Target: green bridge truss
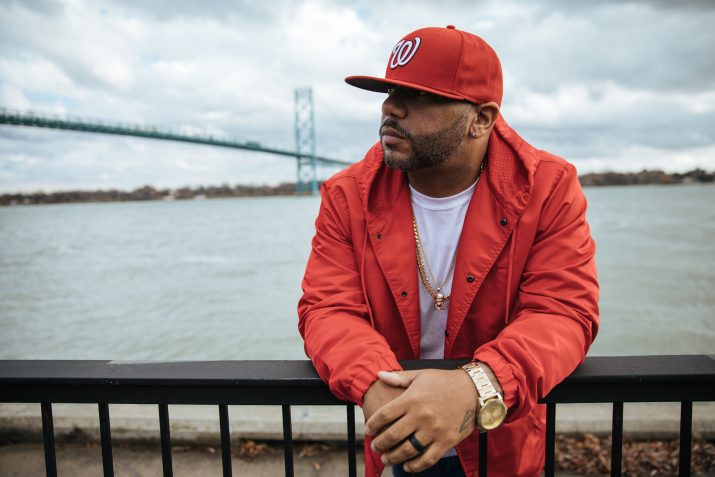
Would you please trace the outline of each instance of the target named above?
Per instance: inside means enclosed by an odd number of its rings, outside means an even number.
[[[299,192],[315,192],[317,180],[315,164],[319,163],[337,166],[346,166],[352,163],[348,161],[314,155],[314,148],[293,151],[264,146],[257,142],[251,141],[240,142],[228,139],[216,138],[211,135],[188,135],[175,132],[168,128],[105,122],[100,120],[91,121],[72,116],[68,117],[53,116],[12,110],[5,108],[0,108],[0,124],[19,126],[26,126],[127,136],[191,143],[245,150],[290,157],[297,159],[298,175],[298,182],[295,189]],[[304,173],[302,169],[309,165],[309,174]]]

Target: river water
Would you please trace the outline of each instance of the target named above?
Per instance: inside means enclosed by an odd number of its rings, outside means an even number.
[[[228,360],[233,359],[304,359],[295,310],[320,198],[312,197],[270,197],[195,201],[119,203],[0,207],[0,359]],[[601,287],[601,328],[590,354],[595,355],[681,354],[715,354],[715,185],[587,188],[589,219],[598,248],[597,257]]]

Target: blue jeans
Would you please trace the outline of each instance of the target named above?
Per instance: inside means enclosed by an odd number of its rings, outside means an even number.
[[[418,473],[405,472],[402,467],[402,464],[392,466],[393,477],[407,477],[411,476],[420,477],[466,477],[457,456],[450,456],[441,459],[432,467],[422,472]]]

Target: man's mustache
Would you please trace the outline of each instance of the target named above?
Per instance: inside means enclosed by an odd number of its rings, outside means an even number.
[[[401,127],[396,119],[392,117],[387,117],[382,121],[379,133],[381,137],[383,133],[383,129],[388,127],[394,129],[398,133],[408,139],[412,139],[410,133],[405,129]]]

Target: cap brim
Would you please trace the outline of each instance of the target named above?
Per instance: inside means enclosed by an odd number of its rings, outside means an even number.
[[[345,78],[346,83],[358,88],[375,92],[387,93],[390,86],[402,86],[457,100],[467,100],[462,96],[442,91],[418,84],[404,81],[381,78],[377,77],[363,76],[350,76]]]

